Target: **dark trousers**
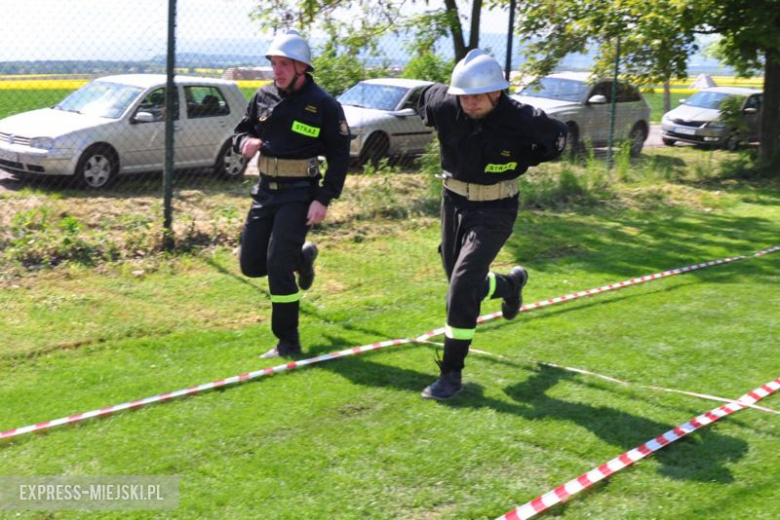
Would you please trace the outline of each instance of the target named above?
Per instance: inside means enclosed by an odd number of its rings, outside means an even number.
[[[249,277],[259,277],[268,276],[268,280],[272,303],[272,331],[283,346],[299,346],[298,327],[299,303],[299,291],[295,277],[295,273],[299,268],[303,260],[301,250],[309,228],[306,224],[309,202],[287,202],[282,204],[261,206],[253,205],[248,214],[241,237],[240,264],[242,273]]]
[[[459,333],[448,333],[445,339],[444,355],[441,368],[443,373],[462,370],[471,342],[467,331],[474,331],[480,312],[482,300],[489,294],[490,284],[488,277],[490,265],[511,235],[518,210],[517,197],[497,201],[481,202],[471,201],[443,189],[441,209],[441,242],[440,251],[443,264],[449,283],[446,305],[448,330],[463,331]],[[495,289],[491,298],[502,298],[517,290],[513,281],[505,275],[495,274]]]

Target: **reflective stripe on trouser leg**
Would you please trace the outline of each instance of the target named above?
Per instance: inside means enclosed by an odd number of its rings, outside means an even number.
[[[271,294],[270,298],[272,303],[291,303],[300,301],[301,296],[300,291],[292,294],[286,295],[277,295]]]
[[[449,325],[445,325],[445,335],[447,338],[459,340],[472,340],[476,332],[476,328],[469,328],[469,329],[453,327]]]
[[[487,293],[484,299],[491,299],[496,291],[496,275],[493,271],[489,272],[486,280],[487,286]]]

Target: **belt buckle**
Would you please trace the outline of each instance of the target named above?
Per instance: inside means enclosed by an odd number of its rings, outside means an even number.
[[[318,170],[318,166],[315,161],[316,160],[312,160],[307,168],[306,172],[309,177],[314,177],[319,173]]]
[[[280,186],[278,182],[270,181],[268,183],[268,187],[271,191],[272,190],[276,191],[280,189]]]

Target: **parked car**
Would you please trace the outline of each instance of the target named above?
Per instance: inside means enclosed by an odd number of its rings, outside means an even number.
[[[71,94],[53,107],[22,113],[0,120],[0,168],[21,176],[41,175],[74,177],[86,188],[103,188],[121,174],[162,170],[164,166],[165,146],[165,75],[137,74],[104,77],[91,82]],[[234,128],[245,112],[247,102],[235,83],[223,80],[182,76],[175,76],[177,103],[174,107],[175,168],[212,168],[219,177],[233,179],[243,177],[247,164],[246,159],[232,151],[231,138]]]
[[[611,79],[602,79],[592,80],[589,73],[566,72],[553,74],[537,79],[512,97],[521,102],[541,109],[564,122],[568,128],[568,146],[573,150],[581,150],[586,143],[596,147],[608,145],[609,137],[613,83]],[[639,155],[649,134],[650,122],[650,107],[636,87],[619,80],[616,99],[616,115],[613,138],[617,141],[630,141],[630,155],[635,156]]]
[[[416,111],[416,104],[423,89],[432,83],[427,81],[393,78],[380,78],[361,81],[347,90],[338,97],[338,101],[342,104],[352,135],[356,137],[351,142],[350,156],[362,163],[369,161],[375,162],[384,157],[417,153],[424,151],[433,138],[433,129],[425,126]]]
[[[689,98],[682,100],[680,106],[663,115],[661,132],[664,144],[671,146],[678,142],[683,142],[735,150],[743,142],[758,141],[761,112],[762,92],[754,89],[731,87],[713,87],[700,90]],[[743,123],[740,131],[721,119],[723,104],[730,101],[739,104],[739,113]]]

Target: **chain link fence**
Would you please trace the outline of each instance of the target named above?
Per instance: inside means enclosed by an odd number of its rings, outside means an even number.
[[[175,4],[175,101],[173,108],[174,162],[170,208],[164,187],[166,148],[166,73],[169,27],[169,2],[146,0],[120,4],[85,0],[65,3],[43,0],[15,1],[18,5],[6,11],[7,41],[0,64],[0,193],[3,203],[0,219],[4,259],[31,267],[81,259],[113,260],[155,251],[164,246],[163,230],[172,215],[174,241],[178,244],[236,244],[252,186],[258,181],[256,160],[247,161],[231,149],[231,136],[254,92],[273,78],[265,52],[274,34],[262,33],[254,15],[258,0],[180,0]],[[390,31],[376,38],[377,46],[353,56],[339,51],[338,42],[317,33],[307,35],[313,49],[316,81],[344,104],[354,137],[352,144],[353,174],[391,162],[407,171],[419,168],[416,160],[434,138],[430,129],[423,126],[413,107],[424,83],[417,75],[446,81],[452,67],[451,48],[435,48],[440,57],[410,55],[410,38]],[[503,46],[504,34],[490,36]],[[376,83],[360,83],[374,77]]]
[[[230,147],[232,133],[256,90],[273,79],[265,52],[274,34],[262,33],[256,15],[259,0],[177,0],[175,21],[175,101],[173,105],[174,167],[170,208],[163,185],[166,153],[166,74],[169,26],[169,3],[156,0],[116,3],[82,0],[64,3],[47,0],[12,0],[16,5],[6,11],[5,46],[0,51],[0,254],[3,262],[28,267],[51,265],[71,260],[114,260],[145,255],[163,249],[167,216],[172,216],[174,244],[183,249],[212,245],[236,246],[251,188],[258,180],[256,161],[246,161]],[[409,33],[387,30],[356,54],[343,51],[339,40],[313,32],[307,35],[313,49],[316,81],[342,102],[352,133],[352,177],[381,168],[401,173],[437,168],[438,157],[425,157],[434,136],[415,113],[415,101],[428,81],[447,81],[453,65],[453,50],[446,38],[440,38],[428,52],[420,52]],[[377,196],[373,186],[354,191],[348,183],[338,214],[371,218],[376,210],[362,208],[368,198],[399,199],[385,184]],[[503,63],[507,44],[506,12],[502,16],[483,19],[480,45]],[[516,50],[512,65],[516,68],[523,58]]]

